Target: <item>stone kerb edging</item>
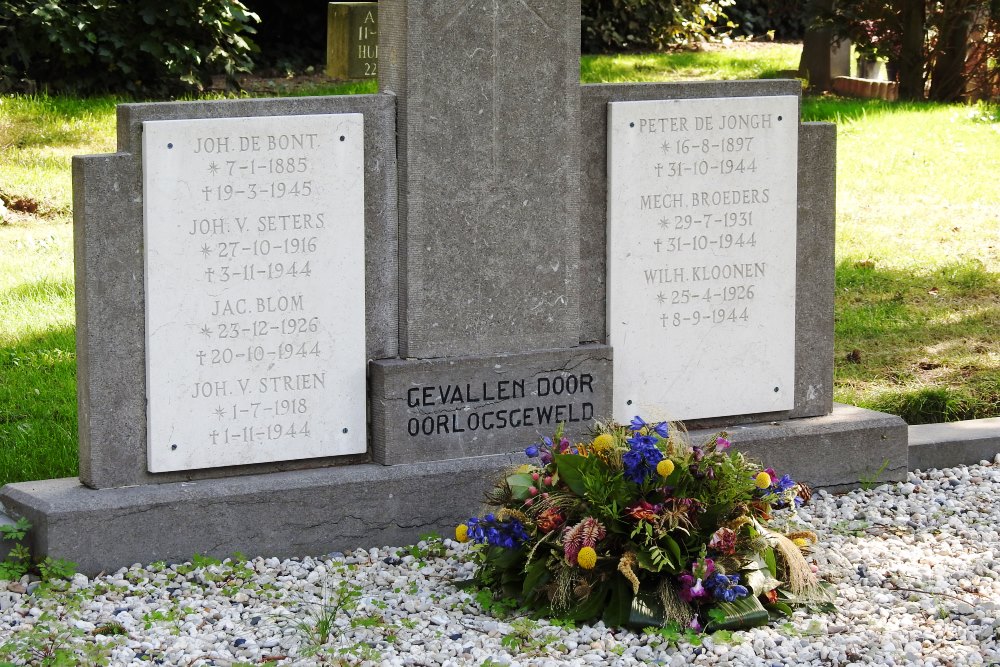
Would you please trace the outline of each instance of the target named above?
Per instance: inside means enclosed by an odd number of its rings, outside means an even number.
[[[868,79],[855,77],[841,77],[833,77],[832,83],[833,91],[843,96],[872,99],[880,99],[888,101],[898,101],[898,82]]]

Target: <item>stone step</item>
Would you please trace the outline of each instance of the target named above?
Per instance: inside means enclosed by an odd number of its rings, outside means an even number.
[[[909,426],[908,466],[910,470],[920,470],[976,464],[983,460],[992,461],[1000,451],[1000,417],[946,423]]]

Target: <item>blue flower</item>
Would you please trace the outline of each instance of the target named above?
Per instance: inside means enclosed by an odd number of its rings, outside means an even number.
[[[539,450],[537,446],[531,445],[525,449],[525,453],[527,457],[532,458],[539,456]]]
[[[626,478],[637,484],[641,484],[648,478],[656,475],[656,466],[663,458],[663,453],[652,443],[636,438],[629,440],[631,447],[623,456],[623,463]]]
[[[774,485],[775,491],[777,493],[783,493],[793,487],[795,483],[788,474],[784,474]]]
[[[654,431],[662,438],[666,439],[669,435],[668,424],[665,422],[659,422],[652,427],[653,431]]]
[[[481,520],[474,517],[465,522],[468,527],[468,536],[471,541],[482,544],[510,549],[516,548],[531,538],[521,522],[515,519],[497,521],[493,514],[488,514]]]
[[[631,445],[655,446],[656,438],[650,435],[641,435],[637,434],[632,437],[625,440],[626,442]]]
[[[705,583],[705,587],[714,599],[728,602],[732,602],[739,598],[746,597],[749,593],[748,589],[744,586],[739,584],[739,575],[727,575],[717,572],[709,576]]]
[[[638,416],[634,416],[630,422],[630,426],[633,431],[638,431],[648,425],[642,418]]]

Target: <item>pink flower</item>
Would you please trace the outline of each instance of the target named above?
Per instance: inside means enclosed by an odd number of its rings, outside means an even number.
[[[716,443],[717,448],[724,451],[728,449],[731,445],[731,443],[728,439],[720,437],[721,438],[717,438]]]
[[[691,602],[697,598],[707,597],[707,593],[704,589],[701,578],[695,579],[691,574],[682,574],[679,578],[681,585],[681,589],[679,593],[681,599],[687,602]]]

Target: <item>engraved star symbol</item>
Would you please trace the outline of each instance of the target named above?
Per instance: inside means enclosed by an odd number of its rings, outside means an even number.
[[[206,243],[202,247],[200,251],[203,255],[203,256],[207,258],[207,257],[212,251],[210,246]]]
[[[204,325],[200,330],[201,334],[207,337],[211,337],[211,331],[208,325]]]
[[[666,300],[666,298],[665,293],[661,292],[657,294],[656,298],[658,302],[658,303],[663,304]]]
[[[225,413],[224,407],[220,406],[214,411],[214,413],[220,420],[224,417]]]
[[[659,221],[659,226],[666,228],[669,226],[669,220],[666,218],[661,218]]]
[[[213,175],[214,175],[218,172],[220,168],[218,164],[214,162],[211,162],[208,167],[208,171]]]
[[[662,145],[661,146],[661,150],[665,153],[669,153],[670,149],[668,142],[664,141]]]

